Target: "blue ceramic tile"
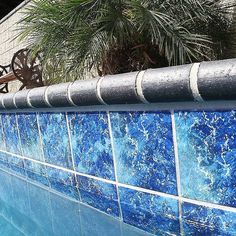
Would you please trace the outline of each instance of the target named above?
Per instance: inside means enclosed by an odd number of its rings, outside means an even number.
[[[77,176],[79,189],[81,197],[81,201],[98,209],[106,213],[114,216],[119,217],[119,213],[118,200],[117,193],[115,185],[103,182],[89,178],[81,176]]]
[[[18,125],[20,134],[22,149],[23,155],[30,158],[43,161],[42,153],[42,149],[39,136],[39,132],[37,122],[37,118],[35,113],[21,113],[23,114],[18,114]]]
[[[49,182],[47,176],[47,171],[45,166],[39,163],[33,162],[29,160],[24,160],[24,165],[27,177],[30,179],[47,186],[49,186]]]
[[[236,174],[236,164],[235,160],[236,150],[236,115],[235,111],[227,112],[180,112],[175,114],[178,149],[180,165],[181,185],[181,192],[184,197],[231,206],[236,206],[236,190],[235,186]]]
[[[151,233],[159,235],[161,233],[168,233],[175,234],[179,235],[180,226],[178,216],[178,204],[177,200],[172,199],[133,190],[121,187],[120,190],[120,198],[123,218],[125,223],[135,226],[144,230]]]
[[[118,180],[123,183],[141,187],[171,194],[177,194],[176,181],[175,162],[172,135],[171,117],[169,113],[145,112],[122,112],[120,113],[111,113],[111,119],[115,150]]]
[[[6,150],[5,137],[3,132],[2,117],[1,119],[2,115],[1,113],[0,116],[0,150]]]
[[[208,233],[208,235],[236,235],[236,213],[222,210],[218,209],[210,208],[189,203],[184,202],[182,208],[182,214],[185,225],[185,233],[194,232],[192,233],[197,233],[201,232],[204,233]]]
[[[5,135],[6,149],[8,152],[21,155],[21,151],[20,140],[18,135],[18,131],[16,119],[16,114],[14,113],[10,114],[3,114],[1,115],[3,127],[3,130]]]
[[[77,202],[71,201],[67,199],[69,198],[64,198],[55,194],[51,193],[50,194],[52,213],[54,235],[69,236],[77,236],[81,235],[81,229],[80,216],[79,203]]]
[[[9,155],[3,152],[0,152],[0,167],[4,169],[7,169],[9,167],[8,162]]]
[[[43,147],[45,160],[47,162],[56,165],[69,168],[72,168],[70,149],[69,142],[67,125],[65,113],[40,113],[39,116],[39,121],[40,129],[42,136]]]
[[[77,183],[74,174],[58,169],[50,167],[47,167],[47,173],[51,188],[64,194],[68,195],[68,196],[78,200],[79,199],[79,195],[77,187]]]
[[[107,179],[114,180],[114,167],[112,155],[111,143],[109,134],[107,113],[83,113],[79,114],[75,113],[69,113],[68,116],[70,124],[71,138],[73,153],[75,164],[76,170],[79,172],[103,178]]]
[[[8,165],[10,169],[10,170],[16,174],[17,174],[21,175],[26,176],[25,170],[24,167],[24,160],[18,157],[12,155],[8,155]]]
[[[205,226],[200,224],[197,224],[193,222],[185,222],[184,221],[183,226],[184,235],[191,235],[208,236],[217,236],[219,235],[224,236],[228,235],[230,236],[230,234],[220,234],[219,230],[216,229],[209,226]]]

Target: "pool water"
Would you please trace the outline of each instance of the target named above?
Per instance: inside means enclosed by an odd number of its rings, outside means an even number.
[[[51,192],[32,182],[27,181],[4,171],[0,170],[0,235],[3,236],[55,236],[98,236],[136,236],[151,235],[126,224],[115,218],[111,217],[92,208],[78,203],[55,192]]]

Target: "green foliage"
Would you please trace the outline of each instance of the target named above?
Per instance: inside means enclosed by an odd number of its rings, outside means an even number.
[[[63,70],[59,74],[58,81],[62,79],[66,73],[70,73],[70,78],[74,78],[78,75],[83,75],[89,72],[101,75],[112,74],[171,65],[177,65],[202,60],[207,60],[219,58],[224,47],[223,40],[231,21],[227,18],[232,3],[223,4],[221,0],[65,0],[39,0],[33,1],[26,11],[26,17],[20,22],[21,28],[20,38],[29,40],[31,46],[34,50],[44,52],[44,65],[52,70],[57,65],[64,65]]]

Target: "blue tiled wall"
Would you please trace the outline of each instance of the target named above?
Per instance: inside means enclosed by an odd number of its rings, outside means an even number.
[[[236,235],[236,111],[179,111],[171,112],[151,111],[145,112],[141,111],[131,112],[120,112],[92,112],[10,113],[0,114],[0,168],[43,185],[49,189],[59,192],[143,230],[158,235],[162,234],[209,235]],[[22,199],[22,208],[24,205],[25,199]]]

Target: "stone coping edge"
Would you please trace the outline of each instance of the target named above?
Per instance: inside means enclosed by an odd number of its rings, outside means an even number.
[[[0,110],[19,109],[71,107],[98,105],[140,104],[178,102],[186,102],[190,101],[199,102],[219,100],[236,100],[236,59],[230,59],[218,61],[206,62],[155,69],[149,69],[144,71],[127,73],[115,75],[110,75],[88,80],[82,80],[26,90],[19,91],[15,93],[0,94]]]

